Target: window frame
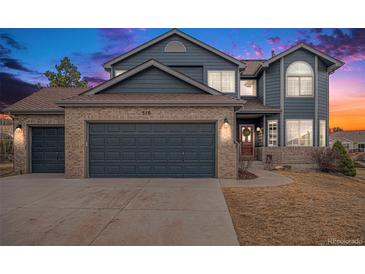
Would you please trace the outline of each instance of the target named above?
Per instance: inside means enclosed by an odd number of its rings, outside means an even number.
[[[236,71],[234,70],[208,70],[207,73],[207,85],[212,88],[217,90],[225,94],[231,94],[236,92]],[[223,91],[222,88],[222,82],[223,84],[222,77],[223,73],[232,73],[233,77],[233,90],[231,91]],[[210,82],[210,74],[212,73],[220,73],[220,89],[218,89],[214,87],[209,84]]]
[[[313,119],[286,119],[285,122],[285,146],[292,147],[313,147],[314,141],[313,143],[314,132]],[[300,141],[303,140],[300,136],[299,136],[298,141],[298,145],[288,144],[288,122],[292,122],[295,121],[299,122],[299,134],[300,135],[301,128],[300,127],[300,122],[305,121],[310,121],[311,123],[311,129],[310,144],[308,145],[300,145]]]
[[[326,120],[322,119],[320,120],[319,121],[319,126],[318,124],[319,128],[318,130],[319,134],[319,146],[322,147],[326,147],[327,139],[326,137],[327,133],[326,135],[327,130],[325,129],[327,129],[326,124],[327,124]],[[324,123],[324,132],[323,132],[324,134],[321,133],[322,128],[322,124]],[[320,137],[323,136],[323,139]],[[324,142],[322,145],[322,141]]]
[[[164,50],[165,53],[186,53],[187,51],[187,49],[183,42],[176,40],[171,40],[165,45]],[[169,46],[175,46],[177,45],[182,48],[179,49],[175,48],[170,48],[169,50]],[[174,44],[176,45],[171,45]]]
[[[257,81],[258,83],[257,79],[240,79],[240,96],[243,97],[257,97]],[[253,81],[255,82],[254,87],[254,95],[248,95],[242,94],[242,82],[244,81]]]
[[[268,120],[267,125],[267,143],[268,147],[277,147],[278,145],[278,132],[279,134],[278,127],[278,120]],[[275,139],[271,140],[270,135],[270,125],[272,124],[276,124],[276,130],[275,128],[276,134]],[[277,143],[275,144],[271,143],[273,140]]]
[[[286,76],[285,74],[286,82],[285,80],[286,86],[286,97],[295,98],[310,98],[314,97],[314,85],[315,85],[314,81],[315,77],[314,76],[314,72],[312,67],[308,62],[302,61],[295,61],[288,66],[286,70]],[[290,67],[297,63],[302,63],[306,65],[310,68],[311,74],[307,74],[291,73],[289,71]],[[301,90],[302,83],[302,79],[304,79],[305,78],[311,78],[311,93],[310,95],[302,94],[302,88]],[[289,94],[289,78],[297,78],[298,84],[298,93],[297,95],[293,95]]]

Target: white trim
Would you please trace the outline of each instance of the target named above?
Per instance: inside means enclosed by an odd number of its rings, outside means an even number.
[[[284,122],[285,102],[284,92],[285,86],[284,88],[285,82],[284,77],[284,58],[283,56],[280,60],[280,108],[282,111],[280,114],[280,125],[279,123],[280,129],[280,146],[284,146],[285,142],[284,137],[285,127]]]
[[[267,123],[267,142],[268,140],[267,145],[269,147],[277,147],[279,144],[279,140],[278,136],[279,132],[278,125],[278,120],[276,119],[272,119],[274,120],[268,120]],[[275,123],[276,125],[276,145],[270,144],[270,124],[274,124]]]

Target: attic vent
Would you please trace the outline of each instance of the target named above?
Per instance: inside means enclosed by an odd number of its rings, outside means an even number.
[[[186,48],[184,44],[182,42],[178,41],[170,41],[166,46],[164,50],[166,52],[177,53],[186,52]]]

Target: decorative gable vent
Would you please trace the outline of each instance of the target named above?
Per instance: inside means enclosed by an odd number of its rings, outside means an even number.
[[[178,53],[186,52],[186,48],[184,44],[182,42],[178,41],[170,41],[166,46],[164,50],[165,52]]]

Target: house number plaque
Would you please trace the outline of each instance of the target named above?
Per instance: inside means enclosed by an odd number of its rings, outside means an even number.
[[[151,111],[149,110],[143,110],[142,113],[142,115],[151,115]]]

